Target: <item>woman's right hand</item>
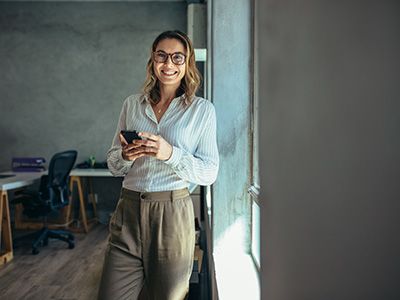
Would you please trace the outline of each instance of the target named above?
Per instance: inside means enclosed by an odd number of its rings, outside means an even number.
[[[140,145],[133,144],[135,143],[128,144],[122,135],[123,134],[119,134],[119,137],[122,149],[122,156],[124,160],[130,161],[134,161],[138,158],[147,155],[152,155],[150,154],[147,148]]]

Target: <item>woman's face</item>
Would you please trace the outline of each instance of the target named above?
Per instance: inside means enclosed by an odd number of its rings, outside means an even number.
[[[184,46],[179,40],[173,39],[164,39],[159,42],[153,54],[153,70],[161,85],[166,85],[173,86],[177,88],[179,87],[181,81],[185,74],[186,68],[186,61],[185,57],[186,53]],[[161,62],[166,58],[167,58],[165,62]]]

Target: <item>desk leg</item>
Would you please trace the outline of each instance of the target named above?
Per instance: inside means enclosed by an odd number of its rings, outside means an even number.
[[[96,201],[93,189],[92,181],[90,177],[88,177],[89,185],[90,198],[92,203],[94,215],[95,221],[98,222],[98,218],[97,211]]]
[[[5,253],[0,254],[0,265],[5,264],[13,259],[13,254],[12,237],[11,232],[10,215],[9,208],[7,191],[1,190],[0,211],[1,222],[0,223],[0,245],[4,239],[4,245]]]
[[[81,181],[79,176],[71,176],[70,179],[70,187],[71,193],[73,190],[73,186],[75,182],[78,190],[78,195],[80,208],[80,212],[82,217],[82,221],[84,228],[85,233],[88,233],[88,224],[87,219],[85,206],[83,192]]]

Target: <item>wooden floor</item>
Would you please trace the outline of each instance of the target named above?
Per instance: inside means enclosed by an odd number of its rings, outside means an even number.
[[[107,243],[108,229],[106,225],[97,225],[87,234],[75,234],[76,243],[74,249],[69,250],[66,243],[56,240],[50,240],[48,246],[40,248],[40,253],[37,255],[32,255],[29,240],[17,243],[14,252],[14,260],[4,266],[0,266],[0,300],[17,300],[21,299],[38,300],[56,299],[71,300],[92,300],[96,299],[98,286],[101,274],[105,248]]]

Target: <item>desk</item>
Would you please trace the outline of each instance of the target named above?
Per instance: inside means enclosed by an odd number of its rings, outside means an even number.
[[[4,253],[0,253],[0,265],[7,263],[13,259],[13,251],[10,214],[9,206],[8,191],[32,185],[35,181],[40,179],[42,175],[46,175],[47,171],[40,172],[0,172],[0,190],[1,194],[0,205],[0,216],[1,220],[0,225],[0,247],[4,240]],[[112,177],[113,175],[106,169],[73,169],[70,174],[70,185],[71,191],[75,183],[78,190],[80,209],[84,231],[88,232],[89,228],[88,224],[90,220],[87,219],[81,177]],[[94,210],[94,211],[96,217],[96,204],[93,196],[93,192],[90,181],[89,193]],[[70,224],[71,208],[72,205],[69,205],[67,211],[67,224]],[[20,227],[25,227],[21,224],[22,222],[16,217],[16,223],[18,223]],[[17,213],[23,213],[21,211]]]
[[[64,223],[57,226],[69,226],[69,230],[73,232],[81,232],[88,233],[90,227],[98,221],[97,215],[96,200],[93,191],[91,178],[94,177],[114,177],[113,176],[108,169],[73,169],[70,173],[70,190],[72,194],[75,186],[77,187],[79,210],[79,216],[75,219],[71,217],[73,210],[74,202],[72,198],[69,204],[63,213]],[[22,214],[22,207],[18,204],[16,207],[15,222],[15,227],[19,229],[40,229],[42,223],[34,222],[25,222],[21,220]],[[82,181],[82,177],[88,178],[88,194],[89,198],[86,202],[84,195],[84,191]],[[93,207],[94,214],[94,218],[88,219],[86,211],[86,203],[90,203]],[[82,228],[79,226],[72,226],[75,220],[82,224]]]
[[[70,189],[72,193],[74,185],[76,185],[78,192],[79,203],[80,209],[80,215],[82,219],[83,229],[86,234],[89,230],[89,225],[98,222],[97,215],[96,200],[94,196],[91,178],[94,177],[113,177],[113,176],[108,169],[73,169],[70,174]],[[89,200],[93,207],[94,214],[94,218],[89,221],[86,214],[85,203],[81,179],[83,177],[87,177],[89,182],[89,193],[88,191]],[[72,227],[72,231],[76,231]]]
[[[16,173],[10,172],[6,172],[0,173],[0,189],[1,193],[0,208],[0,215],[1,219],[0,226],[0,246],[3,238],[4,239],[5,253],[0,253],[0,265],[13,259],[11,227],[8,196],[7,191],[31,185],[43,175],[47,174],[47,170],[42,172],[20,172]],[[95,217],[93,221],[97,221],[97,216],[96,203],[93,192],[91,180],[92,177],[113,177],[113,176],[108,169],[73,169],[70,174],[70,190],[73,191],[74,184],[77,186],[79,202],[79,207],[80,215],[82,219],[83,229],[86,234],[89,230],[90,220],[88,220],[85,207],[85,201],[83,191],[81,177],[88,177],[89,181],[89,199],[93,207]],[[69,205],[67,211],[67,224],[70,224],[71,209],[72,205]],[[196,185],[191,185],[189,189],[191,194],[196,187]],[[3,177],[7,175],[11,175],[13,176]],[[72,231],[77,231],[73,229]]]
[[[0,254],[0,265],[7,263],[13,259],[13,250],[11,230],[10,213],[9,209],[8,190],[11,190],[27,186],[32,184],[46,172],[17,173],[5,172],[0,174],[0,190],[1,194],[0,205],[0,215],[1,219],[0,226],[0,246],[4,239],[4,248],[5,252]]]

